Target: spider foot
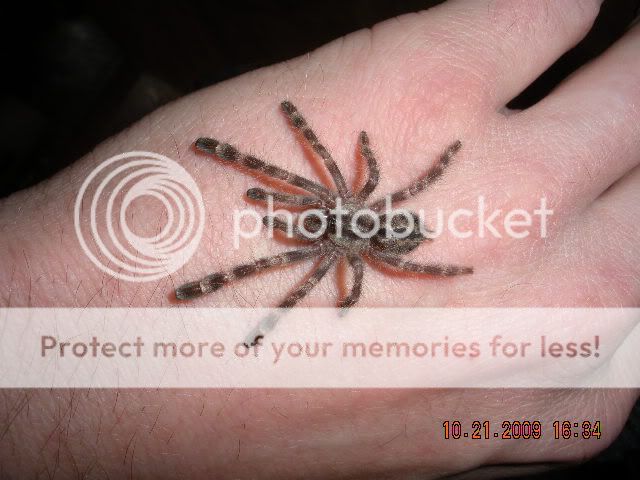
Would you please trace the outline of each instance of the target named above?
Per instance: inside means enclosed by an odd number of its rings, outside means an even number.
[[[259,334],[261,335],[256,335],[254,339],[250,342],[244,342],[243,345],[244,346],[248,349],[251,347],[258,345],[262,345],[261,342],[264,337],[264,335]]]

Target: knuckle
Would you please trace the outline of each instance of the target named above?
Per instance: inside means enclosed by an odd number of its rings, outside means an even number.
[[[550,30],[561,34],[571,34],[575,37],[582,36],[589,30],[599,11],[599,0],[539,0],[535,1],[523,0],[497,0],[492,3],[490,15],[492,20],[500,30],[524,32],[533,31],[539,31],[546,32]]]

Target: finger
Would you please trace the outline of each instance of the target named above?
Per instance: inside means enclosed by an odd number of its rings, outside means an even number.
[[[636,254],[640,254],[640,242],[637,241],[640,234],[640,165],[636,167],[614,184],[595,201],[591,207],[592,215],[597,221],[604,224],[611,220],[613,223],[608,231],[613,234],[621,233],[625,225],[629,227],[627,232],[629,236],[628,240],[636,245]],[[637,262],[638,255],[636,255],[633,260]]]
[[[442,11],[449,19],[443,23],[453,24],[453,31],[458,31],[464,44],[466,60],[476,75],[485,79],[491,90],[490,95],[496,106],[502,106],[523,90],[565,52],[581,40],[590,29],[599,11],[601,0],[466,0],[446,4]]]
[[[640,244],[638,240],[640,233],[640,167],[639,165],[617,182],[593,203],[587,211],[585,223],[581,230],[586,237],[581,243],[586,246],[585,258],[589,258],[589,262],[598,266],[601,282],[606,283],[611,305],[633,307],[637,307],[640,296],[640,265],[637,260],[640,255]]]
[[[632,204],[640,217],[640,151],[636,153],[638,160],[638,164],[605,191],[596,201],[600,203],[617,203],[622,200],[631,207]]]
[[[583,205],[588,205],[612,184],[640,162],[640,44],[640,27],[635,27],[603,55],[577,72],[539,103],[509,120],[515,128],[533,144],[539,144],[540,162],[550,182],[571,187],[571,200]]]

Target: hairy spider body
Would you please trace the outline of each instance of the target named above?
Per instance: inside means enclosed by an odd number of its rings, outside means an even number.
[[[340,258],[347,258],[353,273],[353,283],[349,294],[337,304],[344,310],[356,304],[361,296],[364,273],[364,257],[378,264],[384,264],[397,270],[436,276],[450,276],[473,273],[472,267],[443,264],[420,264],[404,259],[401,255],[411,252],[428,238],[417,214],[394,215],[390,212],[380,213],[382,208],[415,196],[441,177],[455,155],[461,147],[459,140],[448,146],[430,169],[406,188],[392,193],[389,197],[367,204],[367,200],[378,184],[380,172],[366,132],[360,132],[358,142],[360,151],[367,163],[368,177],[363,187],[357,192],[351,191],[335,161],[294,105],[288,101],[283,101],[281,107],[291,124],[322,159],[336,187],[334,191],[319,183],[300,176],[250,155],[244,155],[231,145],[209,138],[198,138],[195,143],[197,149],[304,190],[305,194],[293,194],[282,192],[270,192],[255,187],[246,192],[252,200],[265,201],[271,198],[274,202],[299,207],[315,207],[316,215],[306,217],[300,229],[276,216],[263,218],[265,225],[287,232],[296,238],[310,243],[309,246],[243,264],[226,271],[210,274],[199,280],[182,285],[176,289],[176,298],[186,300],[210,293],[235,280],[275,267],[314,258],[321,259],[305,281],[295,289],[279,304],[278,308],[290,308],[296,305],[326,274]],[[260,331],[253,335],[250,343],[255,344],[262,335]]]

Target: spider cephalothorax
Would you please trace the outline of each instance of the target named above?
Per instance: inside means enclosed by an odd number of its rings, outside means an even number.
[[[473,273],[472,267],[440,264],[419,264],[404,259],[401,255],[412,251],[428,237],[418,215],[412,212],[397,214],[390,211],[380,213],[383,208],[407,199],[423,191],[443,174],[461,144],[458,140],[445,149],[434,166],[406,188],[372,203],[366,201],[379,183],[379,168],[369,144],[368,135],[363,130],[359,135],[359,149],[368,166],[368,177],[364,186],[357,192],[350,191],[341,172],[329,152],[319,141],[316,135],[292,103],[284,100],[281,104],[282,110],[303,138],[322,159],[334,182],[337,191],[332,190],[321,184],[295,174],[250,155],[244,155],[231,145],[209,138],[198,138],[195,145],[198,150],[203,151],[303,190],[305,194],[293,194],[281,192],[269,192],[259,188],[252,188],[246,193],[249,198],[260,201],[272,200],[277,203],[315,210],[315,215],[305,215],[304,221],[297,226],[276,216],[264,217],[265,225],[284,231],[310,244],[306,247],[263,258],[220,272],[211,274],[197,281],[187,283],[176,289],[176,297],[181,300],[191,299],[212,292],[233,281],[270,268],[319,257],[320,261],[305,282],[292,291],[277,307],[292,308],[309,292],[341,257],[346,257],[353,271],[353,284],[350,292],[337,306],[347,308],[356,304],[361,295],[364,270],[363,256],[401,271],[438,276],[450,276]],[[256,334],[252,344],[262,335]]]

